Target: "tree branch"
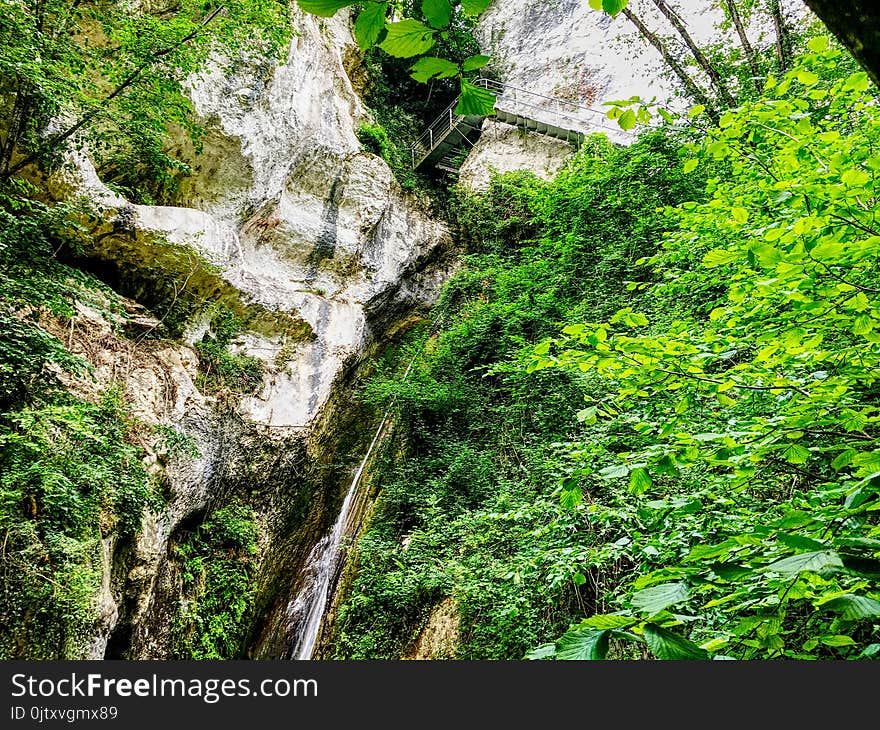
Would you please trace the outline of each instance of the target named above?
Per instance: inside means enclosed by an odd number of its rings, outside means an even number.
[[[94,108],[69,128],[52,136],[29,155],[4,172],[2,180],[6,180],[27,166],[33,163],[48,151],[56,147],[70,138],[97,116],[100,111],[111,101],[137,82],[141,75],[158,60],[182,47],[198,36],[211,22],[225,10],[225,6],[221,5],[211,13],[191,32],[175,43],[154,53],[150,58],[135,69],[107,96]]]

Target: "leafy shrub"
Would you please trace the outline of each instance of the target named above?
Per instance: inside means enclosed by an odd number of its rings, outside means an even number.
[[[253,572],[257,533],[253,510],[248,506],[235,502],[214,512],[176,548],[176,557],[182,561],[184,598],[174,629],[180,657],[199,659],[226,659],[239,657],[247,629],[254,598]]]
[[[262,385],[263,365],[259,359],[245,354],[231,352],[229,347],[242,325],[232,311],[221,307],[211,321],[211,333],[206,335],[195,347],[200,356],[200,365],[202,372],[200,387],[210,389],[228,388],[237,393],[244,394],[252,394]]]

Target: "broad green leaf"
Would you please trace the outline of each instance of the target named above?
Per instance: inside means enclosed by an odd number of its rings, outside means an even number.
[[[449,25],[452,14],[452,9],[449,0],[422,0],[422,11],[429,24],[433,27],[439,29],[445,28]]]
[[[459,70],[457,65],[445,59],[436,57],[422,57],[411,67],[411,75],[414,80],[424,83],[433,78],[445,78],[456,76]]]
[[[747,209],[739,207],[732,207],[731,210],[731,216],[736,223],[740,224],[744,224],[748,222],[749,217],[749,213]]]
[[[616,464],[600,469],[599,474],[606,479],[614,479],[624,477],[629,473],[629,467],[623,464]]]
[[[649,587],[634,594],[631,599],[632,604],[643,613],[649,615],[654,615],[673,605],[683,602],[689,598],[690,594],[687,584],[676,582]]]
[[[622,129],[627,131],[635,127],[637,122],[636,113],[631,109],[625,111],[618,119],[618,124]]]
[[[465,14],[473,16],[480,15],[487,9],[491,2],[491,0],[461,0],[461,6]]]
[[[705,106],[701,105],[695,105],[689,109],[688,114],[688,118],[692,119],[704,113],[706,108]]]
[[[868,335],[874,328],[874,323],[870,315],[867,314],[856,317],[852,329],[853,334],[860,335]]]
[[[818,75],[812,72],[805,70],[801,70],[797,72],[797,79],[803,84],[809,86],[815,85],[819,79]]]
[[[693,547],[690,551],[686,559],[688,561],[692,561],[721,558],[726,557],[734,550],[742,546],[735,540],[729,539],[717,545],[698,545]]]
[[[577,485],[572,488],[563,490],[560,496],[560,503],[563,508],[568,509],[572,509],[580,504],[583,500],[583,495],[580,486]]]
[[[617,629],[629,627],[639,621],[633,617],[609,614],[596,614],[585,619],[581,624],[587,626],[597,629]]]
[[[833,551],[825,550],[821,551],[813,551],[799,554],[778,560],[766,566],[763,570],[792,575],[805,571],[818,572],[827,568],[841,568],[843,564],[838,554]]]
[[[603,8],[602,4],[602,0],[589,0],[589,4],[592,9],[600,12]]]
[[[556,655],[556,648],[555,644],[546,644],[535,648],[525,655],[525,659],[532,660],[540,660],[552,658]]]
[[[826,550],[828,546],[818,541],[800,535],[783,533],[777,534],[777,540],[787,547],[798,550],[806,550],[819,551]]]
[[[434,31],[417,20],[411,19],[405,19],[400,21],[387,24],[387,36],[379,46],[390,55],[395,57],[406,58],[419,55],[429,50],[435,44]]]
[[[683,171],[686,175],[692,172],[699,166],[699,160],[696,158],[691,158],[693,159],[686,160],[683,166]]]
[[[365,50],[373,46],[377,41],[381,32],[385,26],[385,20],[388,4],[386,3],[368,2],[357,18],[355,23],[354,34],[360,48]]]
[[[853,449],[846,449],[837,456],[831,463],[832,468],[838,471],[848,466],[852,463],[858,452]]]
[[[357,4],[358,0],[297,0],[298,4],[305,12],[322,17],[331,17],[342,8],[348,7]]]
[[[857,72],[850,75],[847,79],[844,86],[845,89],[850,89],[859,92],[863,92],[867,90],[870,85],[867,74],[864,72]]]
[[[468,116],[487,116],[493,114],[496,96],[486,89],[474,85],[463,79],[460,85],[461,89],[461,95],[455,110],[456,114]]]
[[[850,594],[846,594],[821,604],[821,608],[827,608],[840,614],[843,619],[852,621],[866,619],[880,618],[880,601],[865,596],[861,596]]]
[[[710,268],[731,263],[739,259],[740,255],[737,251],[729,250],[723,250],[719,249],[707,252],[703,257],[702,264],[705,267]]]
[[[643,634],[649,649],[656,658],[663,660],[709,660],[709,653],[687,639],[669,630],[653,624],[645,624]]]
[[[466,72],[477,70],[487,65],[491,60],[490,56],[482,55],[474,55],[465,60],[462,65],[463,70]]]
[[[602,0],[602,9],[607,13],[613,16],[622,11],[628,4],[629,0]]]
[[[818,36],[811,39],[807,44],[808,49],[819,54],[828,48],[829,42],[828,38],[824,36]]]
[[[783,452],[783,456],[789,463],[796,464],[806,464],[812,454],[810,450],[798,444],[790,444]]]
[[[556,657],[561,660],[600,660],[605,658],[608,648],[608,631],[588,627],[571,629],[562,636],[557,643]]]
[[[863,186],[871,180],[871,175],[866,171],[856,168],[845,170],[841,177],[842,182],[848,186],[859,187]]]
[[[633,494],[638,495],[643,494],[652,487],[653,482],[649,473],[645,467],[638,467],[630,473],[629,489]]]
[[[856,645],[856,642],[851,637],[843,635],[831,635],[827,636],[824,636],[820,638],[821,643],[831,647],[843,647]]]

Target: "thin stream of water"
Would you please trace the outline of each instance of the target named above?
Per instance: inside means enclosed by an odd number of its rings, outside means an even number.
[[[313,654],[328,601],[331,587],[338,567],[342,544],[351,510],[356,501],[357,489],[370,457],[383,436],[386,428],[391,419],[393,400],[384,415],[366,453],[353,477],[336,522],[330,532],[318,541],[307,558],[304,570],[305,578],[303,587],[298,595],[288,606],[288,616],[292,618],[299,616],[297,636],[292,655],[293,659],[304,660],[311,659]],[[403,380],[407,379],[415,362],[415,355],[404,373]]]

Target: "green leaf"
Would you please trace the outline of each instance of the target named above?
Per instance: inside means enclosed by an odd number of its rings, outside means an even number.
[[[705,106],[701,105],[695,105],[689,109],[688,114],[688,118],[694,118],[700,115],[705,112]]]
[[[831,463],[832,468],[838,471],[850,465],[858,453],[855,449],[846,449],[837,456]]]
[[[607,13],[613,16],[622,11],[628,4],[629,0],[602,0],[602,9]]]
[[[422,57],[411,67],[411,77],[418,82],[425,83],[433,78],[446,78],[458,75],[458,66],[455,64],[445,59],[434,57]]]
[[[819,54],[828,48],[829,42],[828,38],[825,36],[818,36],[811,39],[807,44],[808,49]]]
[[[867,74],[864,72],[857,72],[850,75],[845,82],[844,89],[849,90],[853,90],[859,92],[863,92],[867,90],[870,85]]]
[[[813,551],[799,554],[778,560],[766,566],[762,570],[791,575],[806,571],[817,572],[830,567],[843,567],[843,564],[837,552],[824,550],[822,551]]]
[[[556,648],[555,644],[546,644],[535,648],[525,655],[525,659],[532,660],[539,660],[548,659],[556,655]]]
[[[654,485],[648,470],[642,466],[633,470],[630,474],[629,490],[636,495],[642,495]]]
[[[463,62],[462,67],[465,72],[473,71],[482,68],[488,64],[492,59],[488,56],[479,54],[470,57]]]
[[[675,582],[649,587],[634,594],[631,599],[632,604],[643,613],[649,615],[655,615],[668,607],[682,602],[688,599],[690,595],[688,587],[685,583]]]
[[[557,643],[556,657],[561,660],[600,660],[605,658],[608,648],[608,631],[587,627],[572,629],[562,636]]]
[[[597,11],[601,11],[603,9],[603,5],[602,0],[589,0],[589,4],[592,9]]]
[[[434,31],[417,20],[411,19],[406,19],[396,22],[387,24],[387,36],[379,46],[391,56],[402,58],[407,58],[419,55],[430,49],[435,44]]]
[[[487,116],[493,114],[496,96],[486,89],[474,85],[463,79],[461,80],[461,95],[455,110],[456,114],[467,116]]]
[[[710,268],[731,263],[739,259],[739,252],[728,250],[716,249],[718,250],[712,250],[706,253],[703,258],[702,263],[704,267]]]
[[[612,479],[624,477],[629,473],[629,467],[623,464],[616,464],[600,469],[599,474],[606,479]]]
[[[297,0],[298,4],[305,12],[322,17],[331,17],[342,8],[355,5],[359,0]]]
[[[582,621],[580,625],[588,626],[597,629],[616,629],[625,628],[637,623],[637,619],[631,616],[627,616],[608,614],[596,614]]]
[[[697,158],[693,158],[686,161],[683,166],[683,172],[686,174],[693,172],[697,168],[699,164],[699,160]]]
[[[624,112],[618,119],[618,124],[622,129],[627,131],[635,127],[637,122],[637,118],[635,112],[631,109]]]
[[[480,15],[487,9],[491,2],[491,0],[461,0],[461,6],[465,14],[473,16]]]
[[[783,456],[790,464],[805,464],[809,459],[812,454],[810,450],[798,444],[790,444],[783,452]]]
[[[577,485],[572,488],[566,489],[563,490],[560,496],[560,503],[563,508],[568,509],[572,509],[580,504],[583,499],[582,489]]]
[[[828,546],[818,541],[800,535],[783,533],[778,533],[777,538],[781,543],[787,547],[798,550],[808,550],[819,551],[826,550]]]
[[[654,624],[646,624],[643,633],[648,647],[655,657],[662,660],[709,660],[709,653],[684,637]]]
[[[846,594],[820,604],[822,608],[827,608],[840,614],[843,619],[853,621],[867,619],[880,618],[880,601],[864,596],[860,596],[852,594]]]
[[[439,29],[447,27],[451,21],[452,9],[449,0],[422,0],[422,11],[429,24],[433,27]]]
[[[805,70],[801,70],[797,72],[797,79],[803,84],[807,86],[811,86],[816,84],[819,79],[818,75],[812,72]]]
[[[853,334],[860,335],[868,335],[874,328],[874,324],[872,318],[868,314],[858,316],[855,320],[852,329]]]
[[[385,20],[388,4],[369,2],[364,8],[357,18],[355,23],[354,34],[360,48],[365,50],[373,46],[377,41],[381,32],[385,26]]]
[[[820,638],[821,643],[833,647],[842,647],[855,645],[856,643],[851,637],[843,635],[832,635],[826,636]]]

